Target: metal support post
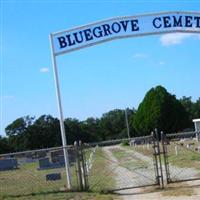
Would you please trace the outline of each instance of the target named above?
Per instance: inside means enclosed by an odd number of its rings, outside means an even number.
[[[79,144],[76,142],[78,141],[74,142],[75,149],[76,151],[76,160],[77,170],[77,174],[78,178],[79,186],[80,191],[83,191],[83,186],[82,173],[81,168],[80,149]]]
[[[154,159],[154,168],[156,180],[156,184],[160,185],[160,178],[158,165],[158,161],[157,157],[158,155],[156,145],[156,141],[155,143],[156,139],[155,134],[153,131],[151,134],[153,143],[154,155],[153,153]]]
[[[65,130],[64,125],[63,111],[62,110],[61,98],[59,84],[58,74],[57,69],[56,58],[54,54],[54,49],[52,35],[50,35],[51,51],[53,67],[54,75],[56,90],[57,97],[58,107],[60,118],[60,125],[62,140],[63,151],[64,153],[65,167],[67,179],[67,185],[68,189],[71,189],[72,187],[71,182],[71,178],[69,162],[68,156],[67,145]]]
[[[169,165],[168,158],[167,147],[166,134],[165,136],[163,132],[161,132],[161,139],[163,150],[163,155],[165,167],[166,177],[167,184],[170,183],[170,174]]]
[[[86,170],[85,157],[83,150],[83,146],[81,141],[79,141],[79,147],[80,153],[80,157],[82,168],[82,173],[83,181],[84,185],[83,183],[84,187],[84,190],[87,190],[89,187],[88,182],[88,178]]]
[[[127,113],[127,107],[125,110],[125,118],[127,130],[128,139],[130,142],[130,133],[128,120]]]

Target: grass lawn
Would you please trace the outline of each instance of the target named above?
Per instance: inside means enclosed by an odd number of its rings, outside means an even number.
[[[66,183],[65,168],[59,168],[44,170],[38,170],[38,164],[39,163],[35,162],[34,163],[24,164],[19,167],[19,169],[13,170],[4,171],[0,171],[0,198],[1,196],[10,195],[27,195],[35,193],[50,192],[60,191],[61,188],[65,187]],[[46,181],[46,174],[50,174],[48,173],[61,173],[61,179],[56,181]],[[75,172],[75,166],[71,166],[71,171],[73,176],[72,181],[74,187],[77,186],[77,182]]]
[[[171,142],[170,145],[167,146],[168,150],[168,155],[169,163],[173,165],[177,166],[181,168],[185,167],[190,168],[194,168],[200,171],[200,153],[194,151],[186,148],[185,146],[177,145],[178,143]],[[179,147],[178,148],[178,155],[176,155],[175,150],[175,146]]]
[[[180,142],[175,142],[171,141],[170,144],[171,145],[167,145],[168,157],[169,163],[180,168],[194,168],[200,171],[200,153],[195,151],[193,149],[200,144],[196,143],[195,144],[192,149],[187,149],[186,146],[189,142],[190,143],[192,142],[186,141],[184,142],[184,146],[180,145]],[[152,157],[153,148],[150,144],[149,149],[147,149],[146,145],[138,145],[135,147],[126,147],[126,148],[134,150],[147,156]],[[176,155],[175,146],[177,146],[178,151],[178,155]],[[163,163],[163,158],[161,155],[162,161]],[[160,150],[162,151],[162,146]]]
[[[98,148],[95,153],[94,156],[93,164],[88,176],[89,186],[91,191],[102,191],[112,189],[115,187],[115,179],[114,177],[115,175],[112,169],[111,165],[112,165],[111,161],[107,158],[105,154],[102,150],[101,148]]]
[[[188,168],[194,168],[198,170],[200,170],[200,153],[194,151],[194,146],[191,150],[186,148],[186,145],[191,142],[186,141],[184,144],[184,146],[181,146],[180,143],[176,142],[170,142],[170,145],[167,145],[168,155],[168,159],[170,164],[181,168],[187,167]],[[151,145],[150,144],[149,149],[145,146],[147,145],[138,145],[135,147],[127,147],[125,148],[131,149],[143,154],[144,155],[151,157],[153,156],[153,149]],[[175,150],[175,146],[179,147],[178,148],[178,155],[176,155]],[[160,150],[162,151],[162,146]],[[163,158],[161,156],[162,160],[163,162]],[[197,146],[196,142],[195,145],[196,146]]]
[[[58,192],[64,189],[66,184],[65,168],[59,168],[44,170],[38,170],[38,162],[33,162],[35,163],[31,163],[20,165],[19,169],[13,170],[4,171],[0,171],[0,199],[7,197],[6,199],[9,199],[9,196],[25,196],[19,199],[27,199],[27,195],[34,194],[42,194],[47,193]],[[98,148],[95,153],[93,157],[93,165],[89,173],[88,178],[89,183],[90,191],[94,191],[98,192],[106,190],[110,188],[114,188],[115,186],[114,174],[110,166],[109,160],[106,157],[101,149],[102,148]],[[76,169],[75,165],[71,165],[72,181],[72,185],[75,191],[77,189],[78,181],[77,183]],[[61,173],[61,180],[51,181],[46,181],[46,174],[50,173]],[[40,195],[36,198],[42,199],[45,199],[46,194],[44,195]],[[61,195],[64,199],[66,194],[60,193],[55,195],[57,196]],[[48,199],[53,199],[54,194],[50,194]],[[28,199],[33,199],[38,195],[28,197]],[[86,155],[88,157],[90,152],[89,149]],[[93,199],[94,194],[89,194]]]
[[[153,155],[154,151],[152,145],[150,144],[149,146],[145,145],[139,145],[132,147],[133,146],[129,147],[131,146],[126,146],[126,148],[130,149],[137,152],[141,153],[146,156],[148,156],[152,158],[153,158]]]
[[[114,157],[119,161],[120,165],[128,169],[133,170],[139,168],[147,168],[148,166],[148,162],[147,162],[143,160],[138,158],[139,157],[134,156],[134,154],[130,152],[128,152],[124,149],[114,148],[112,149],[111,150],[111,151]]]
[[[195,194],[193,189],[195,189],[189,185],[186,184],[188,183],[172,183],[174,184],[166,185],[164,190],[159,188],[152,187],[146,188],[144,189],[145,193],[158,193],[156,192],[160,193],[161,197],[158,199],[162,199],[163,196],[165,198],[163,199],[172,200],[177,198],[175,197],[182,197],[184,198],[179,198],[177,199],[182,199],[187,200],[185,199],[190,199],[190,195],[191,196]],[[146,199],[148,199],[147,197]],[[155,199],[157,199],[156,197]]]

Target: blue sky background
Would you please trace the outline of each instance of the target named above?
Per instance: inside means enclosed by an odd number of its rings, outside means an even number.
[[[169,92],[174,94],[179,98],[183,96],[192,96],[193,101],[200,97],[199,80],[200,69],[199,56],[200,36],[191,34],[173,34],[118,40],[102,44],[60,56],[57,58],[60,80],[64,117],[73,117],[83,120],[90,116],[99,117],[104,113],[114,108],[137,107],[142,100],[146,92],[152,87],[159,85],[163,85]],[[181,11],[200,11],[200,1],[128,1],[124,0],[118,1],[66,1],[32,1],[28,0],[24,1],[19,1],[1,0],[1,83],[1,103],[0,134],[4,136],[4,128],[16,118],[29,115],[38,117],[43,114],[50,114],[57,117],[58,113],[50,51],[49,37],[49,33],[71,28],[75,26],[79,26],[112,17],[134,15],[155,12],[180,10]]]

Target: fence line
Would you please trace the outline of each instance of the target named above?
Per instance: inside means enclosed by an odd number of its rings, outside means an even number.
[[[153,171],[155,162],[153,159],[157,151],[153,154],[152,149],[153,145],[151,140],[152,136],[151,136],[133,137],[129,139],[126,138],[114,140],[110,140],[96,143],[82,144],[80,143],[76,146],[68,146],[66,147],[69,152],[70,165],[70,169],[73,175],[73,190],[86,190],[90,186],[90,189],[96,188],[100,185],[106,184],[104,179],[107,178],[106,181],[111,181],[115,178],[114,171],[119,170],[127,172],[127,177],[122,173],[117,175],[123,184],[128,186],[132,183],[139,187],[144,185],[147,181],[151,183],[156,183],[154,177],[150,174],[145,172],[141,163],[134,164],[134,154],[129,155],[124,153],[125,159],[120,159],[120,153],[117,162],[103,152],[104,146],[114,145],[119,144],[125,140],[134,143],[138,140],[142,141],[138,145],[133,148],[131,146],[133,152],[137,152],[142,155],[144,155],[143,159],[145,159],[145,155],[153,160],[151,162],[152,168],[148,167],[148,170]],[[55,147],[2,154],[0,156],[0,195],[26,195],[31,193],[60,191],[62,187],[65,188],[65,182],[63,158],[63,147],[59,146],[60,147]],[[200,132],[189,132],[166,134],[165,146],[169,148],[169,172],[172,179],[176,181],[185,180],[187,174],[187,170],[180,167],[173,159],[180,157],[179,154],[183,155],[183,159],[189,159],[189,152],[191,155],[193,160],[200,160],[200,153],[189,148],[186,148],[187,141],[182,145],[177,141],[172,139],[191,138],[195,137]],[[192,177],[196,178],[196,170],[190,170]],[[159,139],[157,139],[157,148],[160,142]],[[192,167],[192,159],[190,162],[186,161],[185,163],[190,163]],[[131,174],[131,173],[135,174],[134,179]],[[133,166],[130,169],[131,161]],[[113,184],[111,188],[116,188]],[[184,153],[188,155],[188,158],[184,154]],[[199,144],[196,141],[195,144]],[[90,185],[88,186],[88,180]],[[176,155],[178,151],[178,156]],[[148,155],[144,153],[149,153]]]

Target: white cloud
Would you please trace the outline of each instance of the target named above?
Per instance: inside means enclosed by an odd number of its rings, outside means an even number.
[[[147,54],[137,53],[132,56],[135,58],[148,58],[149,56]]]
[[[49,72],[49,68],[40,68],[40,72],[45,73]]]
[[[160,61],[159,64],[160,65],[165,65],[165,62],[164,61]]]
[[[197,37],[197,33],[195,36],[195,34],[185,33],[173,33],[169,34],[165,34],[160,37],[161,44],[164,46],[166,46],[180,44],[186,39],[192,37]]]
[[[14,99],[14,96],[10,95],[5,95],[4,94],[3,99],[8,99],[6,100],[10,99]]]

